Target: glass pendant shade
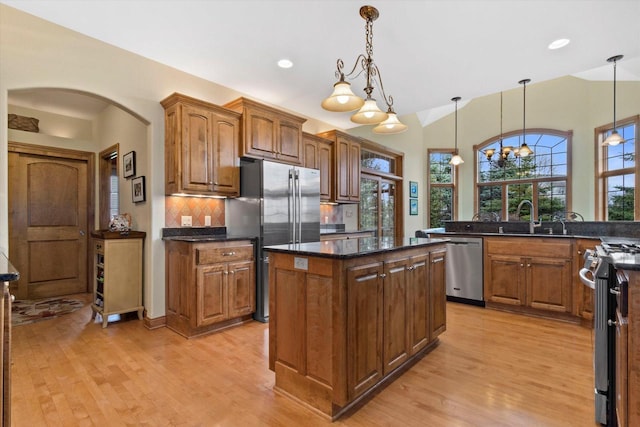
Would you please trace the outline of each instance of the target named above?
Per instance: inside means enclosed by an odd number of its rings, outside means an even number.
[[[371,98],[367,98],[362,106],[358,112],[351,116],[351,121],[355,123],[362,124],[378,124],[388,118],[388,113],[382,111],[378,106],[375,99]]]
[[[400,122],[395,112],[391,111],[388,114],[388,118],[377,126],[373,128],[373,133],[384,134],[393,134],[400,133],[406,131],[407,126]]]
[[[526,157],[532,154],[533,154],[533,152],[524,141],[523,143],[519,149],[517,155],[521,157]]]
[[[334,84],[334,88],[333,92],[329,97],[322,101],[321,106],[326,110],[334,112],[344,112],[353,111],[363,106],[364,100],[353,93],[348,82],[341,80]]]
[[[620,134],[615,130],[613,130],[613,132],[607,137],[603,143],[604,145],[613,146],[619,145],[620,143],[624,142],[624,140]]]
[[[462,164],[464,161],[460,155],[456,154],[451,158],[451,159],[449,163],[455,166]]]

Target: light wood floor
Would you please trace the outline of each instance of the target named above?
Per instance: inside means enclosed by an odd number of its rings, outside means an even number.
[[[90,319],[89,306],[61,318],[13,328],[12,426],[327,426],[328,421],[272,391],[275,376],[268,369],[268,325],[255,322],[219,333],[189,340],[165,328],[149,331],[136,319],[111,324],[105,329]],[[447,306],[447,330],[441,337],[439,346],[358,410],[332,424],[341,426],[593,426],[592,331],[576,325],[527,317],[452,303]]]

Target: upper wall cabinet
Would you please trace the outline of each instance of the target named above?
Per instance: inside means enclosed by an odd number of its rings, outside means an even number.
[[[339,202],[348,202],[355,203],[360,201],[360,165],[361,139],[336,130],[332,130],[318,135],[319,136],[333,141],[333,152],[334,156],[333,167],[333,190],[332,201]]]
[[[242,113],[243,142],[239,155],[249,157],[276,160],[290,164],[301,165],[303,161],[302,125],[307,120],[242,97],[225,105],[226,108]]]
[[[330,201],[333,186],[332,149],[332,141],[326,139],[321,137],[303,132],[304,167],[318,169],[320,172],[320,201]]]
[[[238,150],[240,134],[240,114],[224,108],[180,94],[175,93],[161,102],[165,110],[165,191],[167,195],[179,193],[212,195],[235,196],[239,195],[239,163]]]

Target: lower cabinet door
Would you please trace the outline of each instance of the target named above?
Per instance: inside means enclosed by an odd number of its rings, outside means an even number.
[[[355,267],[347,269],[347,320],[348,324],[347,349],[347,381],[349,401],[363,393],[378,382],[383,376],[382,356],[383,350],[383,333],[382,316],[383,310],[382,263],[378,262]]]
[[[253,262],[248,261],[244,262],[230,263],[228,267],[229,277],[229,318],[252,314],[255,310],[255,276]]]
[[[428,255],[416,256],[411,258],[411,268],[409,277],[407,290],[412,307],[410,309],[410,342],[410,353],[414,354],[423,348],[430,342],[429,298],[428,263]]]
[[[214,264],[204,267],[198,267],[196,293],[197,291],[196,326],[203,326],[218,322],[229,318],[227,301],[228,297],[226,282],[226,277],[228,273],[226,264]]]
[[[384,367],[382,371],[385,375],[397,368],[408,359],[409,342],[409,332],[408,323],[410,319],[408,293],[408,279],[410,275],[409,264],[409,258],[384,262],[383,299],[384,303],[383,326],[384,335],[383,340],[384,345],[383,356]]]
[[[430,338],[433,340],[446,330],[446,278],[445,273],[446,251],[435,251],[430,254],[429,280],[430,286],[430,325],[431,331]]]

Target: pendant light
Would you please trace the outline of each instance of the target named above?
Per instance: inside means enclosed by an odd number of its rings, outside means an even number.
[[[457,134],[458,126],[457,121],[458,113],[457,115],[458,109],[458,102],[462,98],[458,96],[450,99],[455,102],[455,147],[454,154],[449,162],[451,164],[455,166],[462,164],[464,161],[458,153],[457,144]]]
[[[523,85],[523,141],[518,151],[518,155],[521,157],[526,157],[533,154],[533,152],[528,146],[525,141],[526,129],[526,84],[530,82],[530,79],[523,79],[518,82]]]
[[[380,71],[373,59],[373,23],[379,16],[379,11],[373,6],[365,5],[360,8],[360,15],[365,21],[365,54],[359,54],[351,71],[345,74],[343,60],[338,58],[336,76],[339,80],[334,85],[333,93],[327,98],[322,101],[321,106],[326,110],[334,112],[358,111],[350,117],[352,122],[365,125],[373,124],[377,125],[372,131],[381,134],[393,134],[405,131],[408,127],[401,123],[393,109],[393,97],[385,93]],[[365,76],[366,82],[364,90],[366,94],[365,100],[354,94],[345,78],[354,79],[361,75]],[[387,112],[381,110],[372,96],[375,86],[387,107]]]
[[[607,137],[603,143],[603,145],[615,146],[625,141],[624,140],[621,135],[617,132],[616,127],[616,71],[617,61],[622,59],[624,55],[617,55],[607,59],[608,62],[613,62],[614,66],[613,94],[613,130],[611,134]]]

